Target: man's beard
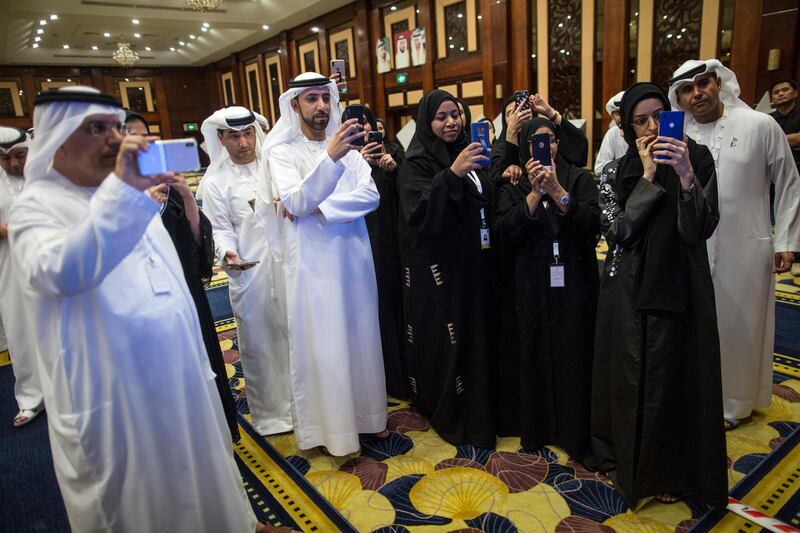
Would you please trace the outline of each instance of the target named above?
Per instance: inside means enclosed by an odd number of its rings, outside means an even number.
[[[322,114],[318,114],[307,117],[304,113],[300,113],[302,119],[306,124],[309,127],[314,130],[320,131],[324,131],[328,124],[330,118],[329,114],[324,114],[324,122],[320,124],[320,123],[315,122],[315,118],[322,119]]]

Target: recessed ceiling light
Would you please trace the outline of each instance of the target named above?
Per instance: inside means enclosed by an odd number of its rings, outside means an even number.
[[[190,39],[196,39],[196,36],[193,34],[191,34],[189,35]]]
[[[321,30],[317,27],[315,26],[311,28],[311,31],[315,33],[317,33]]]
[[[262,29],[264,30],[268,30],[269,28],[269,26],[265,24],[263,26],[262,24]]]
[[[72,81],[69,77],[67,80],[68,83],[71,83]]]
[[[134,24],[138,24],[140,23],[139,19],[132,19],[131,23],[132,22]]]
[[[179,41],[179,45],[181,46],[185,46],[186,43],[183,41]]]
[[[203,22],[202,26],[206,28],[210,27],[210,24],[206,22]]]
[[[34,48],[38,48],[39,46],[39,44],[37,43],[33,43],[32,47]]]
[[[37,30],[37,34],[39,34],[40,35],[44,33],[44,30],[40,28],[38,29]]]
[[[107,38],[111,37],[111,34],[109,32],[105,32],[104,31],[103,36]]]
[[[125,78],[125,81],[128,82],[131,80],[129,78]]]
[[[50,82],[52,82],[52,79],[48,78],[46,81],[49,83]]]
[[[174,52],[177,50],[173,47],[170,47],[170,51]]]
[[[393,5],[393,7],[392,5],[390,9],[391,11],[395,11],[397,10],[397,6]]]
[[[58,18],[59,18],[57,14],[51,14],[49,18],[54,21],[54,20],[58,20]]]
[[[43,19],[39,21],[39,23],[42,27],[43,26],[47,24],[47,21]]]
[[[34,39],[35,42],[39,42],[41,41],[41,37],[37,36]]]
[[[201,31],[206,32],[208,32],[209,29],[207,27],[203,27],[202,26]]]
[[[139,33],[134,33],[134,37],[136,38],[140,38],[141,36],[141,34]]]
[[[94,45],[92,46],[92,50],[96,50],[94,51],[98,50],[98,46]]]
[[[151,51],[151,47],[147,46],[145,48],[146,51]]]
[[[64,44],[63,47],[63,49],[68,49],[71,47],[67,44]]]

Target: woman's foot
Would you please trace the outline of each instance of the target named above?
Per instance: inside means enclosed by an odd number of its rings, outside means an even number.
[[[34,410],[25,409],[21,409],[18,413],[13,420],[13,427],[20,427],[25,425],[29,423],[38,416],[42,409]]]

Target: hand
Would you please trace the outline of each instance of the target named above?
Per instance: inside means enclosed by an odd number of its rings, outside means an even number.
[[[392,172],[397,168],[397,164],[390,154],[386,153],[383,154],[378,162],[379,167],[383,169],[388,172]]]
[[[168,196],[169,189],[167,183],[163,183],[156,185],[152,186],[147,189],[148,193],[154,201],[160,204],[166,203]]]
[[[347,88],[347,83],[345,78],[339,79],[339,77],[338,73],[333,73],[329,78],[330,80],[336,84],[337,90],[341,93],[343,88]]]
[[[224,259],[224,265],[222,266],[238,265],[242,262],[237,252],[231,250],[227,250],[225,254]]]
[[[333,161],[337,161],[346,155],[351,150],[360,150],[361,146],[353,144],[360,137],[364,138],[366,134],[363,130],[363,127],[358,124],[358,119],[352,118],[344,122],[336,133],[332,137],[327,149],[329,155]]]
[[[519,166],[515,165],[511,165],[502,173],[502,178],[508,180],[511,184],[516,185],[518,184],[523,174],[522,170]]]
[[[177,191],[185,201],[190,198],[194,198],[190,187],[185,177],[180,173],[176,173],[172,179],[166,182]]]
[[[523,108],[526,102],[522,101],[509,116],[507,120],[506,139],[509,142],[516,145],[518,144],[518,137],[523,123],[531,119],[532,117],[532,111],[530,107]]]
[[[663,164],[672,166],[680,178],[682,189],[688,190],[694,182],[694,174],[689,155],[687,146],[685,142],[669,137],[663,137],[659,136],[653,146],[652,154],[654,155],[653,161],[657,164]]]
[[[3,241],[8,239],[8,225],[6,224],[0,224],[0,241]]]
[[[655,177],[656,165],[653,160],[653,148],[657,141],[657,136],[652,135],[636,138],[636,144],[644,169],[643,178],[652,183]]]
[[[471,171],[482,168],[482,162],[490,162],[489,158],[483,155],[483,146],[477,142],[473,142],[463,149],[452,164],[450,168],[454,173],[460,177],[464,177]]]
[[[775,252],[775,273],[782,273],[790,271],[792,267],[795,258],[795,254],[792,252]]]
[[[144,191],[150,187],[170,180],[174,178],[174,173],[168,173],[151,176],[141,176],[139,172],[137,157],[140,152],[149,150],[149,141],[157,139],[157,137],[146,137],[130,135],[126,135],[122,139],[117,156],[115,171],[116,176],[124,182],[140,191]]]
[[[531,106],[538,114],[542,115],[549,120],[555,119],[556,118],[557,111],[550,106],[544,98],[543,98],[537,93],[529,97]]]
[[[532,187],[536,189],[538,192],[542,193],[541,184],[545,169],[547,169],[540,162],[531,158],[526,164],[526,172]]]
[[[561,186],[557,179],[555,168],[543,167],[543,171],[541,175],[541,189],[552,198],[553,201],[560,204],[560,200],[567,194],[565,190]]]
[[[378,160],[381,158],[383,150],[383,146],[382,142],[372,142],[365,145],[360,151],[362,156],[369,164],[374,166],[378,164]]]

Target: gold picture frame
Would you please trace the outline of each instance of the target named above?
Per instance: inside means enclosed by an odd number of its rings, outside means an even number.
[[[276,123],[280,113],[277,102],[284,89],[281,67],[281,56],[276,52],[265,57],[265,76],[269,106],[271,114],[271,122],[273,125]],[[272,77],[270,69],[273,65],[277,74],[277,89],[273,88]]]
[[[121,103],[125,108],[134,111],[138,111],[132,109],[128,93],[128,89],[138,89],[144,92],[146,112],[151,113],[156,111],[150,83],[149,81],[143,81],[122,81],[118,82]]]
[[[313,71],[318,73],[322,73],[319,60],[319,44],[315,36],[312,40],[298,44],[298,72],[304,72]],[[311,59],[311,64],[309,64],[309,58],[308,54],[312,54]]]
[[[255,61],[245,65],[245,77],[247,89],[247,93],[249,104],[249,109],[258,113],[263,114],[262,103],[263,102],[262,95],[263,94],[261,86],[258,65],[259,64]],[[255,84],[256,95],[253,94],[253,85]]]
[[[236,103],[236,95],[233,74],[231,70],[230,72],[223,73],[220,78],[221,79],[222,93],[224,105],[227,106],[232,105]]]
[[[329,35],[329,57],[332,59],[346,59],[348,68],[347,77],[354,80],[357,77],[356,62],[354,47],[353,28],[349,27],[334,32]],[[347,58],[339,58],[336,54],[336,45],[344,41],[347,43]]]
[[[416,5],[412,5],[410,6],[387,13],[383,16],[385,33],[384,36],[388,37],[393,48],[394,45],[394,37],[392,33],[392,25],[407,19],[408,25],[408,30],[411,31],[417,26],[416,17]],[[460,0],[452,0],[456,2]]]
[[[41,92],[58,89],[62,87],[74,86],[78,85],[77,82],[71,81],[42,81],[40,84]]]
[[[18,83],[14,81],[2,81],[0,84],[0,89],[7,89],[10,93],[15,117],[20,117],[24,116],[24,111],[21,98],[19,93],[21,89]]]
[[[447,46],[445,20],[445,7],[458,3],[463,0],[436,0],[436,16],[437,46],[438,58],[443,59],[447,57]],[[466,0],[467,43],[467,52],[474,52],[478,50],[478,36],[476,13],[476,4],[475,0]]]

